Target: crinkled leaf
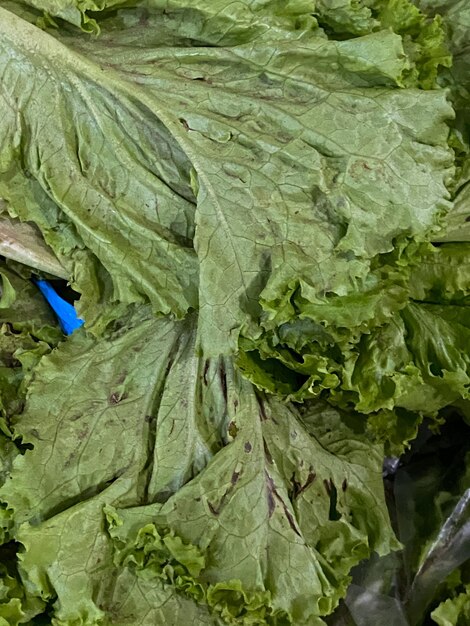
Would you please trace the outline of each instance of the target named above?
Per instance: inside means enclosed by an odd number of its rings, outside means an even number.
[[[44,603],[38,598],[26,598],[24,589],[18,576],[15,563],[11,558],[11,550],[0,548],[2,562],[0,566],[0,624],[3,626],[17,626],[20,624],[29,624],[31,619],[40,613],[44,608]]]
[[[233,45],[256,39],[272,39],[289,36],[297,37],[316,26],[316,22],[311,15],[315,6],[313,0],[265,0],[261,2],[257,0],[241,0],[236,3],[227,4],[226,0],[193,0],[189,6],[186,0],[156,0],[140,2],[133,0],[52,0],[26,0],[26,4],[43,11],[49,16],[61,18],[88,32],[100,32],[101,17],[98,12],[104,12],[124,6],[138,5],[159,13],[164,18],[169,15],[181,22],[181,17],[192,24],[187,36],[192,37],[196,28],[200,31],[200,40],[212,45]]]
[[[463,626],[470,622],[470,585],[465,590],[454,597],[450,598],[443,602],[432,612],[431,617],[438,626]]]
[[[462,306],[468,305],[470,292],[470,243],[452,243],[430,248],[428,254],[422,256],[419,264],[413,270],[410,281],[412,298],[423,302],[461,305]]]
[[[409,85],[417,84],[426,89],[436,88],[438,73],[443,69],[451,66],[452,60],[441,18],[437,16],[432,19],[422,12],[409,0],[390,0],[379,4],[379,18],[382,26],[391,28],[403,37],[405,51],[413,64],[406,79]]]
[[[405,50],[409,59],[409,67],[403,78],[407,85],[418,85],[426,89],[435,88],[438,70],[451,65],[451,58],[446,39],[446,32],[442,25],[440,15],[433,18],[422,12],[409,0],[318,0],[316,4],[316,14],[321,25],[325,27],[328,33],[334,36],[363,35],[385,28],[389,28],[402,37]]]
[[[424,298],[422,302],[410,302],[389,321],[352,342],[332,338],[327,329],[307,321],[303,325],[281,327],[282,334],[273,334],[270,339],[247,346],[250,350],[238,358],[242,370],[255,384],[272,392],[284,393],[294,398],[318,396],[328,390],[332,401],[343,406],[353,405],[361,412],[370,414],[379,411],[370,420],[371,430],[380,436],[382,418],[384,423],[383,438],[399,445],[414,437],[420,414],[433,415],[440,409],[463,397],[468,398],[470,379],[470,332],[466,294],[469,288],[467,265],[458,261],[469,257],[465,249],[449,257],[449,265],[438,264],[445,254],[432,253],[412,275],[418,280],[425,274],[422,282],[412,282],[416,296]],[[346,315],[354,316],[354,304],[365,306],[357,300],[350,302]],[[305,346],[299,345],[299,337],[309,340]],[[390,415],[389,411],[395,411],[395,417]]]
[[[470,94],[470,7],[466,0],[418,0],[418,4],[428,13],[442,16],[444,25],[447,31],[450,49],[453,55],[452,67],[447,71],[443,72],[439,82],[451,89],[453,103],[457,113],[456,127],[459,139],[465,143],[464,149],[468,150],[470,122],[470,110],[469,106]]]
[[[343,34],[364,35],[378,29],[380,25],[379,21],[373,10],[377,4],[376,0],[362,0],[358,2],[357,0],[317,0],[315,4],[315,11],[321,25],[325,27],[334,34]]]
[[[470,240],[470,185],[467,185],[468,181],[464,178],[461,182],[452,208],[447,217],[445,230],[435,239],[439,242],[463,242],[468,244]],[[470,172],[470,159],[467,159],[468,167]]]

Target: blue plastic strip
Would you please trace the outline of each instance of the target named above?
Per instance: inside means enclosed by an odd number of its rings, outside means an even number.
[[[78,318],[74,307],[59,296],[48,281],[41,279],[35,279],[34,281],[51,307],[54,311],[58,319],[63,332],[68,335],[72,333],[84,324],[84,321]]]

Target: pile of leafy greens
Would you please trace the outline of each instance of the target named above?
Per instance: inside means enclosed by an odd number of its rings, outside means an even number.
[[[367,626],[470,625],[470,120],[470,4],[463,0],[283,0],[0,0],[0,625],[112,626],[318,626],[322,624]],[[33,281],[34,276],[65,279],[80,296],[75,306],[85,325],[66,338]]]

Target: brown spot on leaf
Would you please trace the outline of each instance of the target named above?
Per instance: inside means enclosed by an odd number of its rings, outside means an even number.
[[[207,374],[208,372],[210,363],[209,360],[206,360],[204,365],[203,376],[203,381],[205,386],[208,386]]]
[[[265,440],[263,440],[263,443],[265,455],[268,462],[268,463],[272,465],[273,463],[273,459]]]
[[[300,496],[300,494],[304,492],[313,483],[316,478],[316,473],[314,472],[312,467],[310,467],[310,471],[304,484],[300,484],[295,478],[295,474],[294,473],[292,479],[293,489],[293,497],[296,498]]]
[[[64,468],[67,468],[71,466],[72,462],[74,462],[76,458],[77,454],[77,451],[75,451],[71,453],[67,459],[64,464]]]
[[[208,506],[211,512],[214,516],[218,516],[219,514],[219,510],[215,507],[214,506],[209,500],[208,502]]]
[[[111,405],[115,405],[126,399],[129,395],[125,392],[121,394],[120,392],[113,392],[110,396],[108,400]]]
[[[204,82],[208,84],[212,84],[213,81],[208,77],[203,76],[201,77],[196,77],[191,80],[198,81]]]
[[[168,377],[170,371],[173,366],[175,360],[175,356],[174,355],[169,358],[165,371],[165,378]]]
[[[292,514],[289,510],[287,506],[284,502],[282,502],[285,514],[289,524],[292,530],[299,536],[301,536],[301,534],[299,530],[296,525],[294,518]]]
[[[229,434],[232,438],[235,438],[237,435],[239,430],[235,422],[231,421],[229,424],[228,430]]]
[[[268,509],[270,512],[270,518],[275,507],[275,503],[274,499],[277,499],[280,503],[282,507],[284,513],[291,529],[299,536],[302,536],[296,524],[293,516],[287,505],[277,490],[273,480],[270,475],[266,472],[267,487],[268,495]],[[272,502],[270,501],[270,497],[272,498]]]
[[[233,491],[241,473],[234,470],[231,477],[231,482],[225,492],[220,499],[218,506],[208,501],[208,506],[210,510],[213,515],[218,516],[220,512],[225,505],[228,501],[230,496]]]
[[[275,500],[273,495],[269,490],[267,495],[268,503],[268,512],[270,518],[273,514],[275,509]]]
[[[346,478],[345,478],[342,483],[342,491],[345,492],[348,486],[348,482]]]
[[[225,369],[223,363],[220,363],[219,370],[220,381],[221,383],[223,396],[226,403],[227,401],[227,382]]]
[[[244,444],[244,448],[246,453],[250,453],[252,450],[252,446],[250,442],[247,442]]]
[[[301,491],[301,484],[296,480],[295,471],[292,475],[291,479],[292,487],[293,487],[292,492],[293,498],[295,499]]]
[[[275,509],[274,488],[274,484],[272,479],[266,471],[265,475],[266,477],[267,489],[267,493],[268,511],[269,517],[272,517]]]

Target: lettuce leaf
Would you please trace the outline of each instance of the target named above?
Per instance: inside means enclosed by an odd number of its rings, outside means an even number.
[[[101,19],[100,11],[105,13],[117,8],[138,5],[164,15],[173,14],[187,23],[179,24],[180,28],[200,29],[204,34],[206,43],[214,45],[233,45],[255,39],[284,37],[290,33],[298,36],[317,25],[311,14],[315,6],[313,0],[289,0],[285,2],[278,0],[243,0],[235,4],[227,5],[226,0],[216,0],[210,3],[205,0],[194,0],[189,7],[185,0],[152,0],[152,2],[141,2],[120,0],[47,0],[26,0],[26,4],[45,13],[48,18],[60,18],[69,22],[87,32],[100,33]]]
[[[0,622],[84,626],[152,624],[321,626],[346,594],[352,568],[375,553],[387,573],[405,556],[416,583],[406,609],[415,626],[429,606],[446,599],[431,590],[463,563],[467,553],[463,514],[453,536],[446,525],[460,505],[464,480],[435,500],[429,529],[417,522],[414,540],[399,532],[405,552],[389,556],[401,547],[392,529],[382,485],[383,454],[399,454],[417,435],[425,416],[442,426],[448,406],[467,407],[470,384],[468,188],[469,173],[466,11],[459,2],[413,4],[405,0],[266,0],[216,1],[5,0],[0,8],[0,198],[3,227],[13,229],[14,257],[33,269],[1,261],[0,398],[3,418],[0,442],[0,522],[4,542],[0,549]],[[87,324],[64,340],[29,275],[53,269],[82,295],[76,307]],[[466,610],[459,594],[467,580],[448,584],[449,603],[436,609],[438,617]],[[357,615],[365,596],[357,579],[345,602]],[[385,605],[403,613],[382,582]],[[424,504],[416,498],[416,518]]]
[[[308,310],[332,301],[335,311],[357,295],[366,302],[370,288],[380,290],[389,303],[363,306],[351,323],[352,340],[365,329],[403,305],[394,297],[402,282],[401,267],[383,268],[382,256],[392,251],[396,241],[425,240],[448,206],[446,184],[453,169],[445,122],[453,116],[444,92],[396,89],[409,64],[399,36],[387,31],[345,41],[330,41],[311,32],[303,40],[240,45],[232,48],[135,47],[139,54],[130,56],[125,30],[120,47],[121,30],[112,30],[97,40],[43,33],[12,14],[2,12],[4,77],[2,88],[11,113],[1,126],[7,151],[0,189],[15,214],[38,223],[54,251],[74,257],[78,290],[96,293],[96,304],[105,300],[131,304],[149,300],[156,311],[181,317],[189,309],[199,307],[199,341],[206,355],[234,352],[241,328],[251,338],[298,317],[290,300],[298,290]],[[35,129],[33,142],[17,126],[15,110]],[[99,313],[84,302],[79,314],[92,323]],[[315,313],[317,323],[328,324],[328,317]],[[197,41],[201,26],[190,21]],[[112,290],[104,293],[100,286],[112,283]],[[46,86],[39,91],[29,77]],[[314,219],[315,231],[305,227]],[[317,211],[311,215],[312,199]]]
[[[258,623],[253,616],[271,623],[320,624],[319,616],[330,613],[344,592],[350,568],[373,550],[384,553],[397,546],[389,525],[381,484],[381,445],[370,445],[361,419],[318,403],[301,411],[260,394],[234,370],[230,359],[204,359],[194,355],[197,319],[193,316],[182,322],[136,318],[132,329],[117,332],[107,340],[91,339],[81,329],[40,362],[30,385],[26,409],[17,419],[16,430],[33,449],[15,459],[10,478],[0,492],[14,518],[12,536],[25,547],[19,556],[22,581],[30,596],[53,602],[55,624],[100,623],[105,613],[113,616],[113,623],[126,623],[128,606],[139,607],[133,623],[146,619],[147,605],[139,605],[138,599],[149,582],[155,582],[153,611],[169,597],[173,598],[161,615],[168,616],[176,606],[206,623],[217,623],[218,616],[231,623]],[[133,596],[116,600],[115,578],[129,581]]]
[[[467,588],[464,592],[460,593],[453,598],[448,599],[439,605],[432,613],[432,618],[438,626],[459,626],[460,624],[464,624],[470,620],[470,588]]]

